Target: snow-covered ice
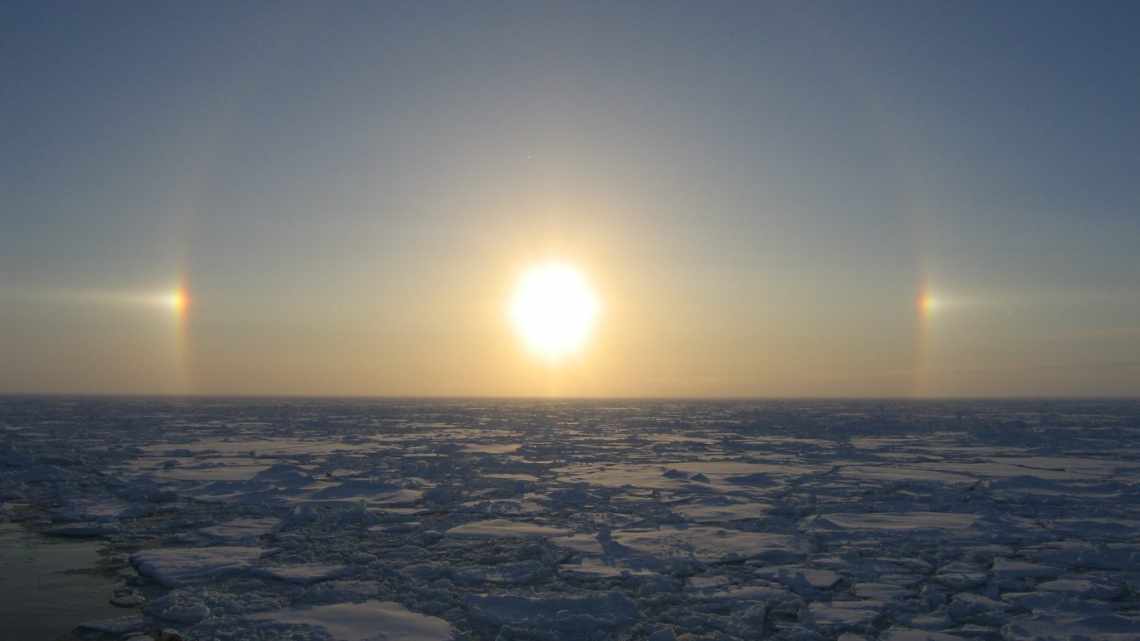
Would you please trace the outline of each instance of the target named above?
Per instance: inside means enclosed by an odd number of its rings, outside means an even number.
[[[206,581],[241,572],[252,568],[252,563],[262,555],[263,549],[255,547],[225,546],[195,548],[166,548],[141,551],[131,555],[130,560],[140,574],[156,581],[167,587],[177,587]]]
[[[1118,401],[899,401],[635,402],[8,398],[0,400],[0,518],[66,541],[81,536],[104,549],[100,571],[116,583],[111,598],[121,616],[86,622],[75,634],[86,639],[158,638],[163,628],[195,641],[246,639],[460,641],[742,641],[746,640],[945,641],[1140,640],[1140,403]]]
[[[559,537],[573,534],[572,530],[528,522],[503,519],[490,520],[466,523],[447,530],[447,534],[457,537],[472,537],[476,538],[489,537]]]
[[[344,641],[447,641],[453,637],[451,626],[444,620],[412,612],[398,603],[370,600],[360,603],[349,603],[289,609],[251,615],[256,620],[315,627],[327,632],[331,638]]]

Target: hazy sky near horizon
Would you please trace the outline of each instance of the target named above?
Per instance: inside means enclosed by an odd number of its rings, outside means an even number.
[[[77,3],[6,2],[0,13],[0,392],[669,396],[1140,395],[1140,4],[1105,2],[467,3],[391,2]],[[577,265],[602,302],[598,325],[581,353],[553,365],[528,353],[506,319],[512,287],[527,266],[551,258]],[[153,301],[182,285],[192,301],[183,316]]]

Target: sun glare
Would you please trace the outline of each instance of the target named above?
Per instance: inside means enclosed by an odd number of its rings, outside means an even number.
[[[598,299],[585,278],[578,270],[568,264],[552,262],[532,267],[523,274],[517,286],[510,304],[510,317],[515,328],[530,350],[547,359],[556,360],[578,351],[583,347],[595,323],[599,310]]]

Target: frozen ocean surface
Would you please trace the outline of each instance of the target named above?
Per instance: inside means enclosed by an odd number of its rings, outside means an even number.
[[[7,398],[0,399],[0,556],[3,564],[0,638],[51,641],[71,629],[72,639],[119,639],[420,641],[785,640],[1061,640],[1140,641],[1140,403],[1129,401],[769,401],[765,402]],[[16,564],[16,539],[58,551]],[[58,570],[93,565],[97,549],[101,573],[58,574]]]

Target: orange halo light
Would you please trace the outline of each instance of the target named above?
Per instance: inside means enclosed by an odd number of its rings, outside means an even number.
[[[168,295],[165,302],[171,309],[181,314],[185,312],[189,305],[189,297],[184,288],[179,288]]]
[[[939,306],[940,302],[929,293],[922,293],[917,300],[917,306],[920,312],[924,314],[928,314],[935,310]]]

